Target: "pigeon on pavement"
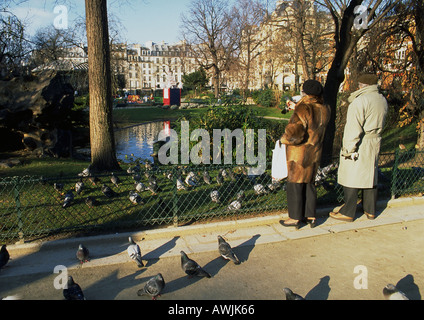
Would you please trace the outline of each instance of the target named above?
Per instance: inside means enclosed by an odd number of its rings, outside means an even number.
[[[294,293],[291,289],[287,288],[284,288],[283,290],[286,296],[286,300],[305,300],[304,298],[296,293]]]
[[[240,260],[238,258],[235,254],[231,247],[222,237],[223,236],[218,235],[218,249],[220,254],[223,258],[227,260],[231,260],[235,264],[240,264]]]
[[[383,289],[383,294],[386,300],[409,300],[409,298],[403,292],[396,288],[396,286],[392,284],[387,284]]]
[[[128,254],[131,259],[135,261],[140,268],[144,266],[143,262],[142,261],[141,251],[139,245],[135,243],[131,236],[129,238],[129,243],[130,243],[127,249]]]
[[[2,245],[1,249],[0,250],[0,269],[4,267],[8,262],[10,258],[9,252],[8,251],[6,247],[6,245]]]
[[[157,275],[148,280],[142,289],[138,290],[137,295],[140,296],[144,295],[148,295],[152,297],[152,300],[156,300],[156,298],[160,296],[160,294],[165,286],[165,282],[163,277],[161,273],[158,273]]]
[[[86,300],[86,299],[82,290],[80,286],[76,283],[74,281],[72,276],[69,276],[66,288],[63,289],[63,295],[66,300]]]
[[[84,245],[80,244],[79,243],[78,251],[77,249],[76,255],[81,264],[82,264],[89,261],[89,251]]]
[[[206,271],[195,261],[189,258],[185,252],[181,250],[181,265],[183,270],[189,277],[190,278],[194,276],[204,277],[211,278],[211,275]]]

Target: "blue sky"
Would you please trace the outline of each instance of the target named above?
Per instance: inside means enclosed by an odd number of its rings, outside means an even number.
[[[164,41],[171,44],[181,40],[179,33],[180,27],[181,14],[187,10],[191,0],[108,0],[108,10],[120,19],[121,23],[126,30],[123,30],[123,39],[130,43],[139,43],[143,44],[150,40],[157,42]],[[76,17],[85,15],[84,8],[85,0],[28,0],[16,7],[12,7],[11,11],[21,19],[25,19],[28,25],[27,30],[30,35],[33,35],[37,29],[45,26],[52,25],[55,19],[59,15],[54,13],[55,7],[59,5],[65,5],[68,12],[68,22],[71,28]]]
[[[159,43],[163,41],[172,44],[181,40],[180,29],[181,14],[187,11],[190,5],[191,0],[108,0],[108,11],[119,18],[122,25],[125,29],[121,36],[123,41],[127,41],[127,43],[137,43],[144,44],[150,40]],[[75,17],[85,17],[85,0],[14,0],[22,3],[17,7],[12,7],[12,11],[21,19],[25,19],[28,25],[27,32],[32,36],[38,28],[52,25],[58,14],[54,14],[54,9],[59,5],[64,5],[68,12],[68,22],[71,28],[74,24]],[[274,9],[276,0],[268,0],[270,10]]]

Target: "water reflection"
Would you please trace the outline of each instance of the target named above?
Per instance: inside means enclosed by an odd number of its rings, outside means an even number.
[[[118,159],[125,162],[125,155],[130,156],[132,153],[136,159],[146,159],[153,161],[151,155],[153,152],[153,144],[157,139],[160,131],[164,129],[169,122],[159,121],[161,122],[153,122],[145,124],[142,124],[122,129],[115,131],[116,150]]]

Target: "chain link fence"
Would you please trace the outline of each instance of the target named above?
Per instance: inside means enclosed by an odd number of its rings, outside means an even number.
[[[215,218],[236,217],[248,215],[279,213],[287,210],[287,201],[284,182],[274,184],[271,178],[271,163],[268,163],[266,172],[259,176],[249,176],[246,166],[230,165],[172,166],[149,168],[133,165],[125,171],[102,175],[48,178],[36,177],[9,177],[0,179],[0,242],[10,242],[21,240],[30,240],[47,235],[77,231],[92,232],[117,231],[141,228],[150,228],[156,225],[180,225],[200,220],[207,221]],[[418,194],[424,192],[424,163],[423,152],[412,151],[379,155],[379,198],[386,198]],[[332,164],[319,170],[316,180],[318,200],[318,206],[325,207],[340,204],[343,200],[343,189],[337,183],[337,174],[338,160]]]

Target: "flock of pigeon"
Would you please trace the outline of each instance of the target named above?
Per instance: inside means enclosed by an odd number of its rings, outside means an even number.
[[[277,190],[283,186],[282,182],[274,181],[266,172],[260,176],[254,176],[248,175],[245,168],[241,167],[239,169],[240,173],[236,173],[229,169],[220,169],[215,179],[217,187],[223,185],[225,180],[230,180],[232,183],[246,179],[250,182],[256,195],[264,195]],[[141,196],[142,192],[149,191],[153,195],[158,195],[162,190],[158,183],[158,180],[151,165],[147,163],[144,172],[147,182],[143,183],[141,177],[142,170],[139,164],[128,168],[127,173],[132,176],[134,183],[134,189],[129,191],[128,197],[129,201],[135,205],[140,205],[145,204]],[[82,195],[85,188],[84,179],[88,179],[94,185],[101,185],[100,190],[106,198],[112,198],[117,197],[118,193],[92,173],[89,166],[79,174],[80,178],[72,189],[65,191],[65,184],[57,182],[53,184],[54,188],[64,196],[62,206],[64,208],[70,207],[74,202],[75,197],[74,192],[78,195]],[[176,174],[176,187],[178,191],[192,189],[200,185],[202,180],[206,185],[211,185],[215,184],[208,171],[198,172],[197,174],[192,171],[186,173],[186,168],[181,168]],[[240,190],[237,194],[235,198],[228,203],[226,209],[229,211],[236,211],[242,209],[242,203],[245,194],[245,190]],[[212,202],[219,204],[223,203],[221,195],[218,188],[213,188],[209,195]],[[91,208],[99,205],[100,201],[93,196],[87,196],[84,203]],[[110,181],[114,187],[119,188],[123,181],[116,175],[112,172],[110,177]],[[173,173],[163,173],[170,181],[174,181]],[[161,202],[160,196],[158,201]],[[187,176],[184,179],[183,175]]]
[[[137,296],[142,296],[146,295],[152,297],[152,300],[156,300],[161,294],[165,286],[165,281],[162,274],[158,273],[147,281],[142,288],[137,291]],[[211,278],[211,274],[199,265],[196,261],[192,259],[183,251],[181,251],[181,268],[187,274],[189,278],[196,277],[202,277]],[[69,275],[67,285],[63,290],[63,295],[66,300],[86,300],[84,293],[79,284],[75,282],[72,276]],[[218,235],[218,251],[221,257],[232,262],[237,265],[241,262],[230,245],[222,236]],[[129,258],[136,263],[140,269],[145,266],[142,260],[142,255],[139,245],[130,236],[127,251]],[[408,297],[393,284],[389,284],[383,288],[383,295],[386,300],[409,300]],[[81,264],[89,261],[90,252],[84,245],[80,244],[75,255]],[[0,270],[8,263],[10,256],[5,244],[0,248]],[[305,300],[305,298],[294,292],[289,288],[282,288],[287,300]],[[3,300],[16,299],[12,296],[1,299]]]
[[[141,289],[136,292],[138,296],[148,295],[154,300],[159,297],[165,286],[165,281],[161,273],[159,273],[147,281]],[[205,270],[195,261],[189,258],[187,254],[183,251],[181,251],[181,266],[183,271],[187,274],[189,278],[195,277],[202,277],[211,278],[211,275]],[[86,300],[84,293],[79,284],[75,282],[72,276],[68,276],[67,286],[63,290],[63,295],[66,300]],[[218,234],[218,250],[220,255],[226,260],[230,260],[236,264],[240,264],[240,261],[229,244]],[[145,266],[142,260],[142,254],[139,246],[130,235],[127,251],[129,258],[136,263],[139,268],[141,268]],[[90,258],[90,253],[89,249],[80,243],[76,252],[76,257],[81,264],[89,262]],[[4,267],[8,262],[10,258],[6,245],[2,245],[0,252],[0,269]]]

